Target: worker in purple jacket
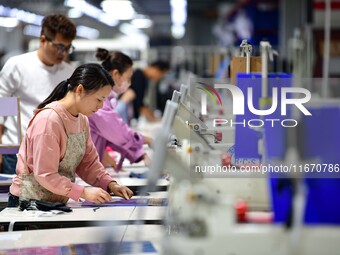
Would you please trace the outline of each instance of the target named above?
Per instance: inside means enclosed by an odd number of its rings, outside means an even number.
[[[123,161],[126,158],[132,163],[138,162],[144,160],[145,164],[148,165],[150,160],[143,148],[143,144],[147,144],[151,145],[152,139],[132,130],[123,120],[119,114],[115,110],[117,102],[117,97],[128,89],[131,84],[131,78],[133,71],[132,67],[133,63],[131,59],[126,55],[120,52],[114,52],[110,53],[105,49],[98,48],[96,55],[97,59],[102,60],[102,66],[111,74],[115,84],[111,93],[107,100],[104,102],[104,106],[90,117],[89,118],[92,139],[95,145],[101,161],[105,166],[110,165],[117,171],[121,170]],[[107,146],[120,153],[121,157],[118,164],[111,158],[106,150]]]

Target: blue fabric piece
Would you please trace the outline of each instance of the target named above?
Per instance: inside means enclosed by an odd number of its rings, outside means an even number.
[[[121,199],[115,201],[103,203],[104,204],[98,204],[86,201],[82,203],[83,208],[84,207],[99,207],[118,206],[167,206],[168,202],[166,198],[140,198],[136,199],[131,199],[127,200]]]

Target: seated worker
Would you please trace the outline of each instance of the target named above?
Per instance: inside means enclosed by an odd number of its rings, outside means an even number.
[[[164,61],[158,60],[143,69],[136,69],[132,76],[131,87],[120,97],[120,101],[128,103],[132,102],[133,110],[133,118],[138,119],[140,115],[145,116],[148,121],[152,122],[159,121],[154,115],[152,111],[148,106],[144,105],[144,98],[146,94],[150,81],[157,83],[164,77],[170,68],[169,63]],[[125,115],[129,115],[126,112]],[[124,110],[127,111],[127,109]]]
[[[92,139],[97,149],[101,161],[104,165],[110,165],[117,171],[121,170],[122,164],[125,158],[129,159],[131,163],[138,162],[143,159],[147,166],[149,163],[149,158],[142,147],[144,143],[151,145],[152,139],[132,130],[123,120],[119,114],[114,109],[117,102],[117,96],[126,91],[132,83],[130,82],[133,70],[132,68],[133,62],[128,56],[120,52],[110,52],[104,49],[98,49],[96,55],[97,59],[102,60],[102,65],[111,75],[115,84],[109,97],[104,103],[103,108],[94,113],[89,119]],[[110,157],[105,149],[107,146],[120,153],[121,157],[118,167],[115,161]]]
[[[66,203],[69,198],[76,200],[82,198],[88,201],[100,204],[113,200],[109,193],[128,199],[133,195],[132,191],[128,188],[120,185],[110,177],[101,163],[91,138],[89,125],[87,117],[100,109],[111,91],[114,84],[112,78],[108,72],[98,64],[85,64],[76,68],[70,78],[61,82],[39,106],[30,122],[25,136],[20,147],[18,155],[18,163],[16,169],[16,175],[13,179],[8,200],[8,207],[15,207],[19,205],[19,199],[26,200],[32,199],[45,201]],[[85,187],[74,183],[76,175],[94,187]]]

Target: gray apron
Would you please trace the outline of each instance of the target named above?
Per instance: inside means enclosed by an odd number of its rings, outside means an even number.
[[[75,182],[75,172],[77,167],[80,163],[83,158],[85,153],[86,141],[86,135],[85,130],[78,134],[68,134],[65,124],[63,123],[64,127],[67,137],[67,141],[66,150],[63,159],[59,162],[58,173],[62,176],[64,176],[71,180],[71,182]],[[20,175],[22,182],[20,189],[20,199],[27,200],[31,199],[42,200],[52,202],[61,202],[66,203],[69,198],[64,196],[55,194],[51,192],[39,184],[40,183],[36,180],[32,171],[28,169],[27,162],[27,144],[28,140],[26,137],[25,144],[26,148],[25,165],[26,169],[30,174],[24,174]],[[27,127],[29,127],[31,123],[37,114],[41,111],[45,109],[51,109],[55,111],[63,121],[62,117],[52,108],[44,108],[37,111]]]

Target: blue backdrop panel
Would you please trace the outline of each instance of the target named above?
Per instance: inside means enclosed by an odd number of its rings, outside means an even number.
[[[316,107],[307,107],[313,116],[302,116],[298,140],[300,144],[300,153],[304,164],[312,163],[327,164],[340,164],[340,148],[339,144],[340,138],[340,110],[339,106],[330,106],[324,105]],[[340,224],[340,174],[337,169],[332,172],[306,174],[304,182],[307,192],[306,196],[305,215],[305,224]],[[271,179],[273,209],[276,222],[287,222],[291,210],[292,194],[292,189],[291,182],[287,179]],[[321,178],[310,178],[317,176]]]
[[[236,115],[236,123],[242,123],[243,121],[247,122],[252,119],[262,119],[265,124],[263,128],[266,129],[266,146],[269,158],[280,157],[280,158],[284,155],[285,141],[285,128],[281,126],[281,121],[290,117],[281,116],[281,87],[291,87],[292,83],[292,76],[289,74],[269,74],[268,83],[268,96],[272,98],[272,88],[278,88],[278,105],[276,109],[272,114],[264,116],[259,116],[250,112],[247,105],[247,91],[248,87],[252,87],[253,91],[253,104],[256,109],[260,109],[259,101],[261,97],[261,85],[262,83],[261,74],[248,74],[238,73],[236,81],[237,86],[241,89],[244,95],[244,103],[245,115]],[[235,124],[235,158],[256,158],[260,160],[261,156],[258,152],[258,140],[262,137],[262,133],[251,128],[246,124],[245,128],[242,124]],[[271,127],[272,123],[271,121],[265,121],[272,119],[279,119],[280,121],[274,121],[274,128]]]

